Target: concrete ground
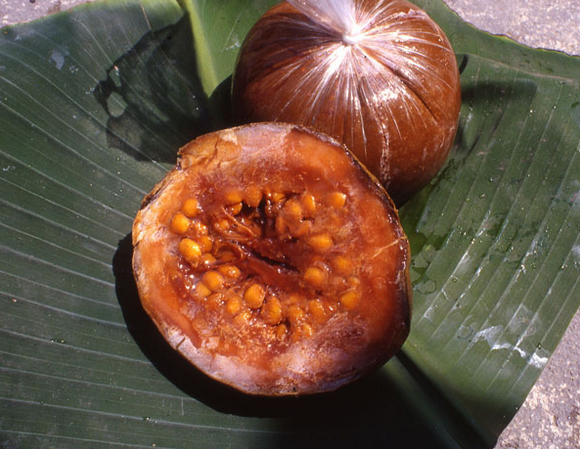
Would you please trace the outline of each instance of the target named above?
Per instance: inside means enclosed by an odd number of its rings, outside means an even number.
[[[523,405],[497,442],[496,449],[529,449],[533,448],[552,449],[580,449],[580,313],[577,313],[559,346]],[[447,4],[463,18],[477,27],[494,34],[503,34],[529,46],[559,50],[580,56],[580,0],[445,0]],[[0,0],[0,26],[26,21],[54,12],[67,9],[86,0]]]

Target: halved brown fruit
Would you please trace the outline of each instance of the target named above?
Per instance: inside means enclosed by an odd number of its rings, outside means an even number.
[[[411,291],[409,280],[409,247],[392,202],[378,182],[365,171],[343,146],[320,133],[293,125],[265,123],[224,130],[200,137],[180,149],[178,165],[147,195],[133,225],[134,271],[142,304],[170,345],[206,374],[243,392],[262,395],[291,395],[333,390],[380,365],[400,349],[409,332]]]

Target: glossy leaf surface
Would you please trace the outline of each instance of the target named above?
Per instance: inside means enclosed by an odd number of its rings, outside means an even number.
[[[580,303],[580,60],[555,53],[531,50],[503,39],[488,36],[465,25],[438,0],[417,2],[441,24],[453,43],[462,72],[463,104],[460,129],[450,161],[436,179],[400,211],[413,248],[414,327],[402,354],[378,372],[336,393],[293,400],[273,400],[245,397],[208,380],[171,351],[139,306],[130,266],[130,228],[142,198],[174,163],[179,145],[227,121],[227,84],[241,40],[251,25],[273,1],[226,0],[222,1],[115,0],[87,5],[33,23],[3,28],[0,37],[0,295],[3,311],[0,315],[0,440],[5,447],[124,447],[337,447],[370,446],[489,447],[523,401]]]

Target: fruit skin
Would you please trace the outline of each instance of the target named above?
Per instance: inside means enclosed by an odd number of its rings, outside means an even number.
[[[206,374],[245,393],[272,396],[309,394],[333,390],[380,366],[400,349],[409,332],[412,294],[409,276],[410,252],[408,242],[400,225],[395,207],[378,181],[367,172],[345,148],[327,136],[299,126],[276,123],[250,125],[216,132],[198,138],[180,149],[178,164],[144,199],[133,225],[133,268],[142,305],[171,346]],[[237,181],[242,189],[244,180],[281,176],[295,182],[291,172],[301,177],[312,169],[320,179],[334,178],[335,184],[359,182],[369,197],[363,202],[382,212],[365,218],[354,215],[353,220],[365,219],[360,225],[370,240],[383,242],[383,247],[368,246],[377,260],[363,269],[379,279],[379,285],[369,285],[370,291],[381,292],[381,297],[367,296],[365,307],[335,315],[314,331],[308,326],[300,327],[306,336],[274,349],[255,340],[243,323],[236,331],[236,338],[241,336],[240,348],[219,353],[211,345],[212,338],[207,336],[214,330],[197,324],[185,311],[187,303],[173,283],[179,274],[176,268],[179,262],[178,242],[182,235],[171,231],[171,219],[193,193],[203,193]],[[218,183],[207,186],[201,178],[224,168],[227,176]],[[220,323],[226,329],[244,322],[253,311],[248,310],[238,314],[234,320]],[[292,292],[295,282],[292,277],[280,289]],[[276,332],[285,331],[284,325],[272,319]],[[271,308],[272,300],[265,301]],[[291,305],[287,310],[294,313]]]
[[[235,115],[244,122],[281,121],[311,126],[343,142],[382,183],[399,206],[430,181],[445,163],[456,134],[461,103],[460,82],[456,59],[451,46],[443,32],[425,12],[404,0],[353,0],[362,16],[371,19],[354,39],[337,26],[322,26],[286,2],[272,8],[251,29],[242,46],[234,74],[232,96]],[[351,0],[337,0],[345,4]]]

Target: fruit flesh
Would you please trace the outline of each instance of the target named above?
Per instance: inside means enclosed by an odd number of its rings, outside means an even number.
[[[344,26],[312,17],[284,2],[272,8],[251,29],[242,46],[234,74],[233,103],[237,115],[241,121],[281,121],[313,127],[344,143],[381,182],[398,205],[402,204],[431,180],[446,161],[456,133],[461,102],[459,73],[452,47],[441,29],[418,7],[402,0],[336,0],[335,4],[354,4],[356,8],[356,39],[345,40]]]
[[[246,393],[269,395],[300,394],[331,390],[354,379],[388,359],[400,348],[409,331],[411,292],[408,277],[409,249],[394,207],[380,187],[341,146],[327,138],[293,125],[263,124],[227,130],[201,137],[182,149],[178,165],[147,197],[133,227],[134,268],[142,304],[171,345],[205,373]]]

